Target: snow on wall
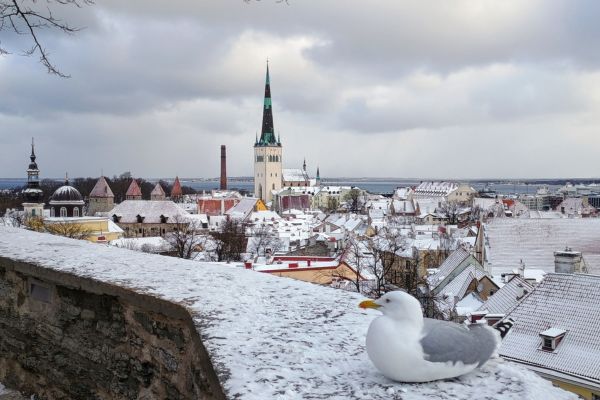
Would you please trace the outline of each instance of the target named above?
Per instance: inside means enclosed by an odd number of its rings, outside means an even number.
[[[368,325],[378,313],[359,310],[360,295],[225,265],[201,263],[142,253],[13,228],[0,227],[0,256],[31,263],[47,268],[118,285],[184,305],[189,310],[228,397],[238,399],[423,399],[467,399],[476,398],[515,399],[576,399],[574,395],[562,391],[523,367],[496,359],[481,369],[459,379],[423,384],[403,384],[390,381],[379,374],[367,358],[364,343]]]

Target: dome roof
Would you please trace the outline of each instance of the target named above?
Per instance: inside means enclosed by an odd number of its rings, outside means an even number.
[[[83,198],[79,191],[75,188],[67,184],[65,184],[57,189],[50,198],[50,204],[58,202],[65,204],[70,204],[68,203],[77,204],[83,204]]]

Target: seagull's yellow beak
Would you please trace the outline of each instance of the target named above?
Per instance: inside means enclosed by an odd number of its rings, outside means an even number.
[[[364,300],[366,301],[362,301],[359,305],[360,308],[366,309],[368,308],[377,309],[381,306],[373,301],[374,300]]]

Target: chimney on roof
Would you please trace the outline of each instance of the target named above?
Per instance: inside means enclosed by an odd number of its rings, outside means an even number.
[[[227,184],[226,163],[226,147],[225,145],[221,145],[221,164],[220,185],[220,190],[227,190]]]
[[[584,272],[582,269],[582,252],[573,251],[570,247],[566,247],[564,251],[554,252],[555,264],[555,273],[580,273]]]

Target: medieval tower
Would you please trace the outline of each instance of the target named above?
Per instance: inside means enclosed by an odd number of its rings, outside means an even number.
[[[274,130],[270,86],[269,68],[267,64],[262,126],[260,139],[257,138],[254,147],[254,167],[255,197],[260,198],[266,203],[272,200],[272,191],[281,189],[282,185],[282,146],[279,138],[276,139]]]

